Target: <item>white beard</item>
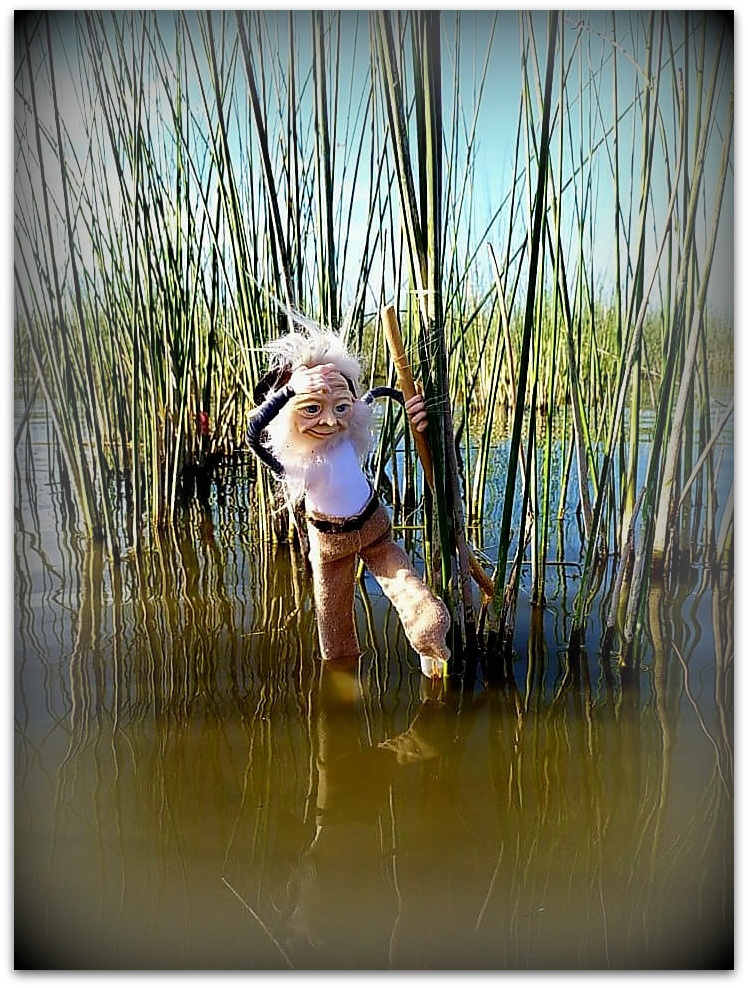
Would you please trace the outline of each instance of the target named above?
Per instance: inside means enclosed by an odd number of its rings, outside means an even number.
[[[311,452],[291,426],[292,411],[289,405],[285,406],[278,415],[268,426],[268,448],[284,467],[285,475],[282,481],[289,502],[293,507],[302,499],[308,483],[322,479],[319,472],[331,469],[324,454],[344,439],[351,442],[362,465],[373,446],[373,431],[372,427],[373,413],[371,406],[358,399],[353,405],[348,427],[328,440],[320,440]]]

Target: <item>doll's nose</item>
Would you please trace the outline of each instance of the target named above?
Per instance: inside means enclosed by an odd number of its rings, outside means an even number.
[[[337,423],[332,407],[328,406],[322,411],[321,420],[323,424],[327,425],[332,426],[336,425]]]

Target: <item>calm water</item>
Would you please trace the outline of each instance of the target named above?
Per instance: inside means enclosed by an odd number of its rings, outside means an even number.
[[[207,511],[192,510],[182,534],[122,566],[118,577],[68,531],[62,494],[48,478],[46,446],[21,443],[17,452],[15,551],[15,903],[16,967],[34,969],[671,969],[732,967],[733,892],[732,713],[732,592],[695,569],[673,599],[650,598],[650,646],[639,669],[600,665],[598,616],[593,612],[581,674],[570,677],[564,649],[576,584],[575,568],[557,569],[546,610],[533,620],[525,597],[519,604],[514,691],[428,687],[377,584],[366,578],[358,604],[364,656],[355,670],[322,670],[317,654],[309,579],[289,546],[272,559],[252,540],[250,488],[216,492]]]

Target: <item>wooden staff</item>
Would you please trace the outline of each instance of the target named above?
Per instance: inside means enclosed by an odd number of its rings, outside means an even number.
[[[405,351],[394,306],[389,305],[383,308],[381,315],[386,339],[395,367],[399,387],[406,401],[418,392],[416,387]],[[427,483],[432,491],[434,487],[433,464],[432,456],[426,433],[417,431],[411,424],[411,430]],[[470,547],[466,546],[469,559],[470,572],[483,593],[491,599],[494,593],[494,583],[483,569]]]

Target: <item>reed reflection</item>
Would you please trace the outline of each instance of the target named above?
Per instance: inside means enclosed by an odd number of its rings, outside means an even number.
[[[646,597],[646,645],[624,665],[612,647],[601,655],[560,649],[547,608],[531,609],[502,688],[425,690],[419,674],[412,674],[396,628],[375,598],[360,597],[369,650],[354,670],[319,664],[309,588],[291,545],[273,557],[231,533],[220,518],[112,570],[95,551],[69,556],[64,564],[78,593],[59,594],[52,570],[44,570],[43,593],[28,551],[19,552],[17,639],[23,645],[17,770],[16,917],[20,953],[32,967],[230,969],[603,969],[730,966],[732,925],[732,583],[728,573],[688,582],[687,606],[655,589]],[[31,674],[37,666],[45,671],[42,689]]]

